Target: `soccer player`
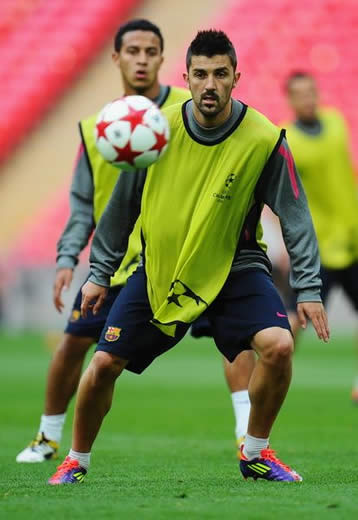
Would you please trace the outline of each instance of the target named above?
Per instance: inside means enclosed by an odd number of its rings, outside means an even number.
[[[17,456],[17,462],[40,462],[57,457],[67,407],[77,388],[85,356],[91,345],[98,341],[110,308],[127,278],[136,266],[138,253],[141,249],[139,233],[132,235],[127,255],[121,267],[111,281],[111,288],[99,315],[83,319],[80,314],[81,292],[77,295],[63,338],[52,359],[48,373],[44,412],[41,418],[38,434],[34,441]],[[80,122],[81,143],[75,168],[70,197],[71,207],[71,216],[58,243],[57,266],[53,298],[55,307],[60,313],[63,309],[62,291],[69,288],[80,251],[86,246],[110,197],[119,175],[119,170],[105,162],[95,147],[94,130],[97,114]],[[146,20],[133,20],[120,27],[114,39],[113,61],[121,74],[125,95],[139,94],[150,98],[163,108],[190,98],[189,90],[160,84],[158,75],[163,59],[163,38],[159,27]]]
[[[81,293],[77,295],[63,338],[52,359],[48,373],[44,413],[41,418],[37,437],[17,455],[16,462],[35,463],[57,458],[68,405],[77,388],[86,354],[92,344],[98,342],[111,306],[127,279],[137,266],[141,243],[138,225],[131,237],[128,249],[119,269],[111,280],[111,287],[100,313],[83,318],[80,313]],[[71,217],[58,243],[57,272],[54,287],[54,305],[60,313],[63,309],[62,290],[70,286],[74,269],[81,251],[86,245],[109,199],[119,175],[119,171],[103,160],[95,145],[93,132],[97,113],[79,123],[82,140],[75,169],[71,193]],[[163,38],[159,28],[147,20],[133,20],[123,25],[115,35],[113,60],[122,77],[125,95],[139,94],[147,96],[163,108],[191,98],[189,90],[160,85],[158,74],[163,60]],[[254,353],[245,351],[231,364],[224,361],[225,373],[231,394],[236,423],[235,431],[238,445],[242,444],[247,428],[250,405],[247,386],[255,361]],[[142,193],[144,180],[143,171],[136,176],[132,175],[121,185],[121,207],[126,207],[124,218],[128,222],[133,212],[132,197]],[[193,336],[200,337],[212,334],[207,325],[197,324]]]
[[[240,78],[235,50],[227,36],[220,30],[199,31],[188,50],[186,79],[193,99],[165,110],[171,129],[171,143],[165,155],[148,170],[141,205],[141,227],[143,243],[143,266],[137,269],[113,304],[94,356],[80,381],[76,404],[72,447],[69,454],[49,481],[50,485],[83,482],[89,466],[91,448],[111,404],[115,382],[125,368],[139,374],[157,357],[178,343],[192,323],[205,311],[209,319],[217,347],[231,362],[249,343],[259,356],[249,383],[251,409],[248,429],[239,465],[244,476],[279,481],[299,481],[302,477],[280,461],[268,446],[270,431],[287,393],[291,377],[292,337],[285,309],[271,280],[269,260],[255,238],[263,204],[268,204],[279,216],[292,266],[292,284],[298,294],[298,311],[303,327],[310,318],[319,338],[327,341],[329,337],[327,320],[320,298],[319,258],[317,244],[308,206],[283,133],[261,114],[243,103],[232,99],[231,93]],[[126,245],[122,243],[123,234],[118,232],[120,217],[120,185],[126,173],[120,177],[95,233],[91,254],[91,276],[83,288],[82,312],[85,317],[90,306],[96,316],[107,292],[110,277],[116,269]]]
[[[321,259],[322,299],[325,303],[331,289],[335,286],[342,287],[354,308],[358,311],[358,192],[350,149],[349,136],[346,124],[343,117],[336,109],[319,107],[319,96],[315,80],[309,73],[297,72],[289,76],[286,83],[286,90],[288,101],[294,112],[295,120],[287,126],[287,137],[306,192],[318,241]],[[358,403],[358,371],[352,389],[352,399]]]

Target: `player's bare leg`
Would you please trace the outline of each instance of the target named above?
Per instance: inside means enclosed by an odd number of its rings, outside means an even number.
[[[231,393],[232,401],[235,417],[235,430],[236,440],[239,448],[243,444],[244,438],[247,431],[248,422],[250,411],[250,403],[248,391],[249,382],[256,363],[256,356],[253,350],[247,350],[238,355],[235,360],[231,363],[224,358],[224,371],[227,383]]]
[[[59,346],[56,350],[50,364],[47,382],[45,402],[45,415],[53,415],[62,414],[66,412],[69,403],[76,391],[78,386],[85,357],[89,349],[95,342],[94,338],[86,337],[80,337],[69,334],[64,334],[64,338]]]
[[[37,436],[28,446],[17,455],[16,460],[21,463],[30,463],[43,462],[57,457],[67,410],[70,401],[77,389],[85,357],[87,352],[95,340],[89,337],[80,337],[69,334],[64,334],[62,341],[56,350],[50,364],[48,372],[44,413],[41,417],[41,420]]]
[[[259,356],[249,384],[249,392],[251,403],[251,411],[249,420],[248,431],[242,451],[240,466],[241,472],[245,478],[263,478],[269,480],[293,482],[303,480],[296,472],[277,458],[274,451],[269,449],[268,443],[271,429],[288,391],[292,373],[291,364],[293,352],[293,342],[291,334],[288,330],[277,327],[272,327],[261,331],[254,336],[251,344]]]
[[[76,452],[83,453],[89,453],[105,416],[111,408],[112,401],[115,382],[118,377],[126,366],[127,361],[123,360],[118,357],[106,352],[98,351],[95,354],[90,364],[84,373],[82,377],[79,385],[74,418],[72,449]]]
[[[68,455],[48,482],[52,485],[67,483],[78,483],[83,481],[88,470],[90,459],[90,451],[99,431],[105,416],[111,407],[115,382],[128,362],[114,355],[99,350],[94,356],[82,377],[79,385],[75,411],[73,430],[72,447]]]
[[[250,350],[246,350],[237,356],[235,360],[231,363],[225,358],[223,358],[224,364],[224,371],[226,379],[229,389],[232,393],[243,390],[248,389],[248,385],[253,371],[255,366],[256,361],[256,357],[254,351]]]
[[[272,327],[261,331],[255,335],[252,341],[252,345],[259,356],[249,384],[249,393],[251,404],[251,410],[248,428],[248,433],[254,437],[263,438],[268,438],[274,421],[286,396],[291,379],[292,369],[293,339],[289,331],[278,327]]]
[[[88,470],[90,459],[90,451],[99,431],[105,416],[111,407],[115,382],[128,362],[106,352],[100,351],[95,353],[90,364],[82,376],[78,390],[73,428],[72,448],[62,464],[57,469],[54,475],[49,479],[48,484],[55,485],[69,482],[73,483],[82,482]]]

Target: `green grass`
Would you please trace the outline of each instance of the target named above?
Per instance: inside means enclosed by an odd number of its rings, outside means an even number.
[[[223,377],[220,357],[209,341],[186,338],[177,348],[159,360],[141,377],[126,373],[118,384],[113,408],[104,425],[93,451],[91,470],[84,485],[55,487],[46,486],[46,480],[55,469],[56,463],[50,462],[40,465],[17,465],[14,458],[36,432],[42,405],[45,373],[50,356],[41,337],[25,333],[21,336],[0,335],[1,358],[0,373],[1,416],[0,441],[0,518],[35,520],[42,518],[53,520],[69,517],[90,520],[115,519],[226,519],[351,519],[356,517],[358,509],[358,409],[350,403],[350,386],[354,373],[354,351],[351,336],[334,338],[327,346],[307,335],[302,340],[295,358],[295,377],[288,397],[270,440],[280,456],[304,476],[303,484],[289,484],[243,481],[239,473],[235,456],[231,402]],[[66,424],[61,456],[66,454],[70,441],[72,408]]]

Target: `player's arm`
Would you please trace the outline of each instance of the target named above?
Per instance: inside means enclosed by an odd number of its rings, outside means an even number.
[[[127,250],[129,238],[140,212],[141,198],[147,170],[138,170],[134,172],[122,172],[115,187],[110,200],[96,228],[93,238],[90,255],[90,268],[91,272],[88,282],[82,287],[82,305],[81,309],[83,316],[87,315],[88,309],[92,307],[94,314],[98,311],[104,300],[107,289],[110,285],[110,279],[118,269],[124,257]]]
[[[65,228],[57,244],[57,256],[56,263],[57,267],[53,293],[53,299],[56,309],[61,313],[63,308],[62,293],[63,289],[68,289],[72,281],[73,271],[78,262],[78,256],[87,244],[94,228],[93,205],[94,190],[93,183],[92,174],[82,143],[79,149],[74,171],[73,179],[70,192],[70,216]]]
[[[283,237],[291,262],[290,284],[297,294],[297,311],[302,328],[306,327],[307,317],[311,320],[319,338],[328,341],[329,337],[329,331],[326,313],[322,304],[320,294],[321,281],[320,276],[320,261],[317,241],[306,197],[290,151],[286,140],[284,139],[269,162],[268,166],[265,170],[258,186],[258,194],[263,202],[268,205],[279,218]]]

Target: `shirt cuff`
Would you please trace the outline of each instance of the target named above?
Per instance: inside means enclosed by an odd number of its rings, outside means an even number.
[[[320,287],[315,287],[309,289],[299,290],[297,293],[297,303],[310,302],[322,302],[322,300],[320,294]]]
[[[69,256],[59,256],[57,259],[56,264],[56,268],[57,270],[61,269],[66,268],[74,269],[77,264],[77,260],[73,257]]]
[[[97,285],[102,286],[106,288],[110,288],[110,277],[103,273],[101,273],[93,274],[92,271],[88,279],[88,281],[89,281]]]

